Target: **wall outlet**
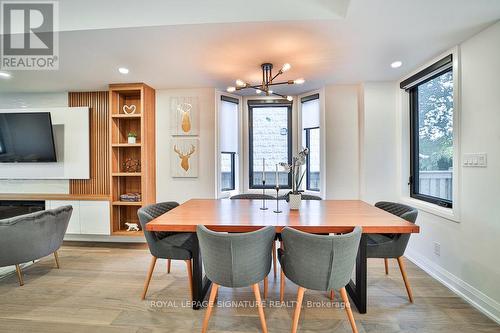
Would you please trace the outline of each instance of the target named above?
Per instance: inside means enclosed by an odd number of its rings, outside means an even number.
[[[436,256],[440,256],[440,251],[441,247],[440,243],[436,242],[434,242],[434,253]]]

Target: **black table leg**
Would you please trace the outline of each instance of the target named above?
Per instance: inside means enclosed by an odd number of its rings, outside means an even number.
[[[359,313],[363,314],[367,312],[367,259],[366,255],[367,239],[364,233],[362,235],[359,246],[356,262],[355,279],[355,283],[351,280],[346,287],[346,291],[347,291],[359,312]]]
[[[193,309],[196,310],[200,309],[203,305],[204,300],[207,292],[211,285],[211,281],[207,277],[203,277],[202,260],[199,245],[197,237],[194,245],[192,250],[193,260],[192,259],[193,267],[192,289],[193,291]]]

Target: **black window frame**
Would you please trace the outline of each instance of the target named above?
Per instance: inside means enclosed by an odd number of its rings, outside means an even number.
[[[320,192],[320,188],[311,188],[310,183],[310,152],[306,158],[306,190],[310,191],[319,192]],[[317,127],[304,128],[306,141],[305,143],[305,147],[309,149],[309,152],[311,151],[310,146],[310,131],[316,129],[320,130],[320,126],[315,126]],[[321,172],[320,175],[321,177]]]
[[[223,188],[221,183],[221,192],[234,191],[236,187],[235,176],[235,157],[236,153],[234,152],[229,152],[221,151],[221,156],[224,154],[229,154],[231,159],[231,187],[229,188]],[[220,173],[222,176],[222,171]]]
[[[449,200],[419,193],[419,119],[418,96],[418,87],[448,72],[452,72],[453,76],[453,80],[455,80],[455,76],[453,72],[452,61],[452,55],[449,55],[428,67],[401,83],[400,87],[406,89],[409,95],[410,130],[410,175],[408,184],[410,189],[410,197],[416,199],[435,204],[441,207],[449,208],[453,208],[453,199]]]
[[[249,189],[273,189],[276,187],[272,185],[253,185],[253,142],[252,138],[253,134],[253,108],[272,107],[287,107],[287,113],[288,117],[287,128],[288,157],[288,164],[292,163],[292,103],[286,100],[277,99],[273,100],[248,100],[248,132],[249,154]],[[281,189],[292,189],[292,177],[290,172],[288,175],[288,184],[284,187],[280,185]]]

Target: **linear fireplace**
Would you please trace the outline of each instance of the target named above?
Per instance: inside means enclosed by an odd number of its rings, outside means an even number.
[[[4,201],[3,199],[0,203],[0,219],[4,219],[21,215],[32,213],[38,211],[45,210],[45,201],[28,201],[8,200]]]

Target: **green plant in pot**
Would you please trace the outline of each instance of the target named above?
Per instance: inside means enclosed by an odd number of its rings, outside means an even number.
[[[302,166],[305,165],[307,156],[309,152],[309,148],[303,148],[297,155],[292,158],[292,164],[280,163],[280,164],[286,171],[291,173],[292,177],[292,189],[287,195],[286,199],[289,203],[290,209],[295,210],[299,209],[301,204],[301,193],[304,191],[301,189],[302,183],[305,175],[305,171],[306,170],[302,171]]]
[[[137,139],[137,133],[134,131],[129,131],[127,137],[128,135],[128,143],[131,144],[135,144]]]

